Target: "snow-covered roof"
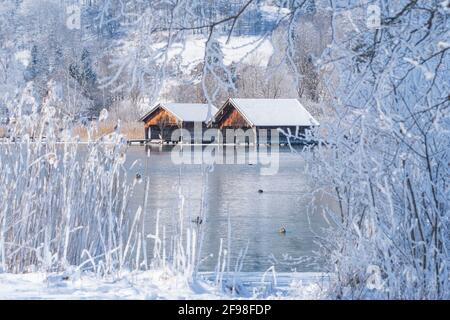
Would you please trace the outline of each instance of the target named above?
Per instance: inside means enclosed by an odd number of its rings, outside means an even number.
[[[257,126],[316,126],[320,124],[303,106],[297,99],[241,99],[231,98],[229,100],[234,106],[250,124]]]
[[[218,110],[217,108],[211,105],[206,104],[190,103],[160,103],[155,106],[145,115],[141,118],[141,122],[150,115],[155,110],[160,107],[164,109],[172,114],[181,121],[186,122],[206,122],[213,117]],[[208,115],[208,109],[210,108],[209,118]]]

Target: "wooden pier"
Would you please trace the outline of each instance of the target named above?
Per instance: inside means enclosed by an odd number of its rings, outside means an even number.
[[[128,145],[144,145],[148,143],[148,140],[146,139],[129,139],[127,142]]]
[[[174,145],[178,144],[178,142],[174,142],[161,140],[151,139],[130,139],[126,141],[128,145],[150,145],[148,144],[157,145]]]

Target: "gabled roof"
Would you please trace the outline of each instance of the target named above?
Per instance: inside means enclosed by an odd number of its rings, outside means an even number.
[[[242,99],[230,98],[228,101],[234,106],[251,125],[258,126],[316,126],[320,124],[303,106],[297,99]]]
[[[210,120],[218,110],[217,108],[211,105],[206,104],[190,103],[161,103],[156,105],[146,114],[139,121],[143,121],[157,109],[160,107],[164,109],[175,116],[178,120],[185,122],[206,122]],[[208,110],[210,108],[209,118],[208,116]]]

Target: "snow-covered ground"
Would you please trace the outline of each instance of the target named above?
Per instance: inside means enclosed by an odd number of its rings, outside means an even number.
[[[241,294],[227,293],[228,284],[232,284],[233,278],[228,281],[223,280],[223,290],[219,290],[217,285],[214,285],[215,273],[203,273],[199,275],[199,280],[192,282],[186,281],[186,278],[161,271],[146,271],[148,272],[129,273],[113,278],[98,278],[93,275],[82,275],[75,273],[68,275],[49,275],[42,273],[16,274],[0,274],[0,299],[152,299],[172,299],[176,300],[191,299],[228,299],[232,298],[243,299],[263,298],[270,299],[323,299],[328,276],[318,273],[287,273],[277,274],[275,279],[272,275],[264,277],[262,273],[242,273],[233,281]]]
[[[255,64],[261,66],[267,66],[269,60],[273,53],[273,47],[269,40],[264,38],[249,36],[234,37],[227,43],[228,38],[224,36],[218,38],[222,50],[224,55],[224,64],[227,65],[234,63],[242,62]],[[170,59],[179,54],[182,58],[181,67],[187,70],[189,70],[204,60],[206,37],[202,36],[190,36],[184,44],[173,44],[169,52],[169,57]]]

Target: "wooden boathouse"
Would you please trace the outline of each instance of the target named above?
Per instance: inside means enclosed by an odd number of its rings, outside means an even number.
[[[172,133],[177,129],[185,129],[189,131],[192,138],[194,135],[193,133],[195,124],[201,124],[202,128],[206,129],[208,123],[217,111],[217,108],[211,105],[206,104],[188,103],[159,103],[140,119],[144,123],[145,137],[145,141],[150,142],[154,140],[161,142],[180,142],[178,141],[172,141]]]
[[[245,130],[252,129],[253,137],[258,137],[257,143],[271,143],[272,139],[271,134],[271,129],[281,132],[278,136],[278,143],[287,143],[287,137],[283,132],[298,136],[302,136],[306,130],[319,125],[319,123],[304,107],[297,99],[243,99],[229,98],[222,106],[211,121],[210,126],[218,128],[221,132],[224,140],[223,143],[247,143],[250,141],[236,141],[236,137],[232,137],[233,141],[227,141],[226,134],[226,129],[241,129]],[[267,132],[267,137],[259,133],[263,129]]]

